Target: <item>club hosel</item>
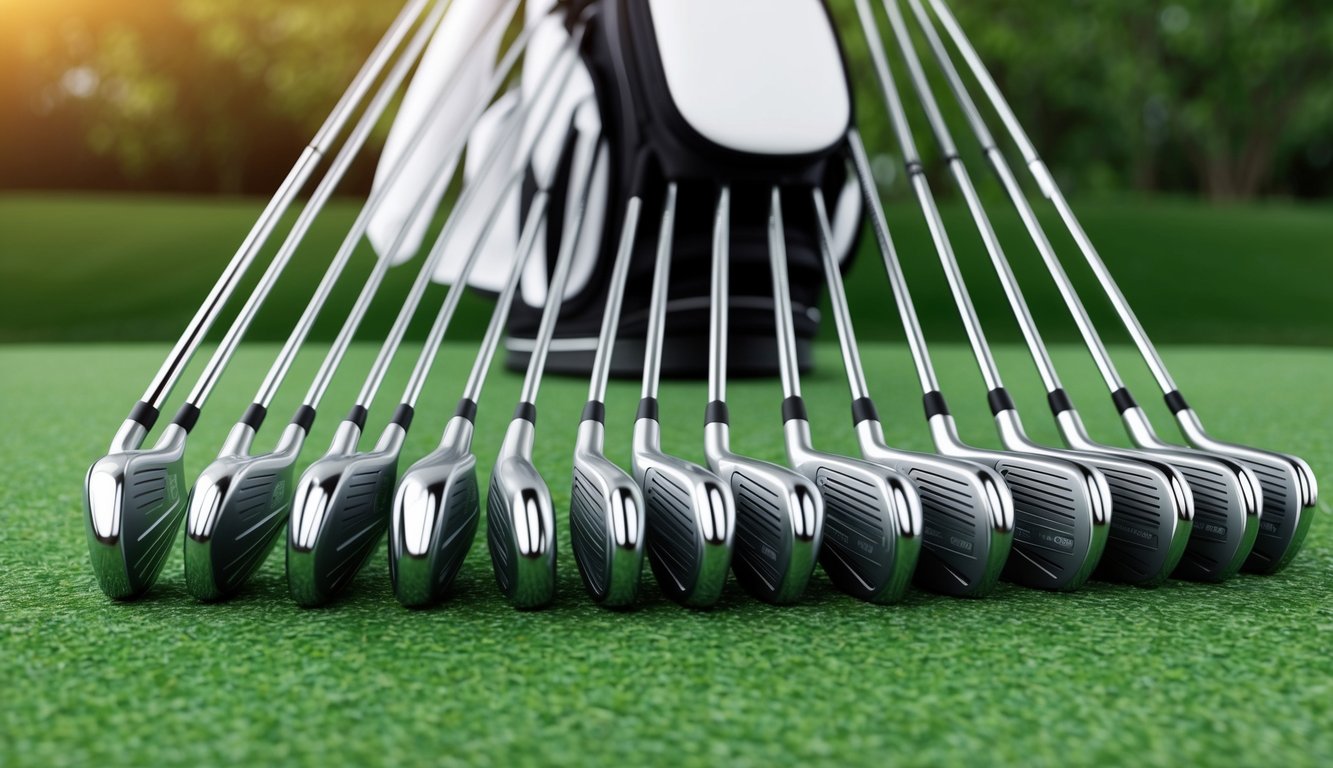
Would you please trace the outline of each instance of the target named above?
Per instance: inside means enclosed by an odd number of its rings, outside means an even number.
[[[460,451],[465,451],[469,449],[471,440],[475,431],[475,424],[471,419],[460,415],[451,418],[445,428],[439,445],[439,449],[454,449]]]
[[[249,455],[256,435],[255,429],[251,425],[244,423],[238,423],[233,426],[218,453],[218,458],[244,456]]]
[[[1188,442],[1194,445],[1200,445],[1211,442],[1211,438],[1207,435],[1197,414],[1189,406],[1175,412],[1174,416],[1180,430]]]
[[[1031,440],[1028,438],[1017,411],[1011,408],[1000,411],[993,416],[1002,444],[1009,447],[1031,444]]]
[[[274,452],[278,454],[299,453],[307,436],[306,430],[300,424],[287,424],[275,447]]]
[[[1098,446],[1094,442],[1081,419],[1081,415],[1075,410],[1069,409],[1056,414],[1055,418],[1057,426],[1066,444],[1070,447],[1077,450],[1097,450]]]
[[[590,454],[604,454],[605,426],[601,421],[586,419],[579,424],[576,441],[575,455]]]
[[[965,452],[961,450],[962,441],[957,429],[955,420],[950,413],[940,413],[932,416],[928,419],[928,426],[937,451],[943,455],[965,457]]]
[[[500,456],[516,456],[531,457],[535,443],[535,423],[529,419],[516,417],[509,423],[500,451]]]
[[[639,472],[637,457],[646,453],[660,453],[660,425],[656,418],[641,417],[635,420],[632,441],[632,449],[635,460],[635,471],[637,476]]]
[[[133,418],[125,420],[117,431],[111,442],[108,453],[122,453],[140,449],[149,431],[146,426]]]
[[[1121,410],[1121,417],[1132,442],[1139,447],[1154,448],[1169,448],[1170,446],[1162,440],[1158,436],[1141,407],[1135,405]]]
[[[855,424],[855,429],[860,447],[885,445],[886,441],[882,423],[877,419],[865,419]]]
[[[345,455],[355,453],[362,433],[362,427],[352,420],[343,420],[338,426],[326,455]]]
[[[398,453],[406,439],[407,431],[400,423],[390,423],[384,429],[374,449],[374,453]]]
[[[814,452],[809,422],[804,419],[793,418],[785,421],[783,427],[787,455],[790,463],[794,465],[801,463]]]
[[[710,460],[715,457],[731,453],[729,436],[730,432],[728,422],[714,421],[706,424],[704,436],[705,454]]]

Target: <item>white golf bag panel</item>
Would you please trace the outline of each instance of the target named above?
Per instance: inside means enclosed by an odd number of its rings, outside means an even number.
[[[485,92],[503,36],[503,24],[493,23],[497,8],[495,0],[454,0],[427,48],[403,100],[378,165],[372,195],[383,187],[391,170],[399,164],[422,123],[431,117],[431,110],[437,99],[447,91],[443,106],[435,113],[424,139],[413,148],[407,165],[369,223],[368,236],[377,253],[396,264],[409,260],[420,247],[439,202],[439,197],[427,201],[419,216],[409,222],[418,203],[427,195],[440,175],[453,175],[455,168],[444,155],[466,128],[465,122],[479,102],[490,97]],[[409,232],[396,252],[387,252],[406,226]],[[467,56],[477,38],[483,38],[475,55]]]
[[[720,147],[738,152],[765,155],[802,155],[826,151],[842,140],[850,123],[851,107],[848,91],[837,85],[845,79],[839,45],[821,0],[648,0],[655,41],[671,102],[687,124],[702,137]]]

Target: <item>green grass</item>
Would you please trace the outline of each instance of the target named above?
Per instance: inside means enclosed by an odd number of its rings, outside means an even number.
[[[585,388],[581,380],[551,379],[542,392],[537,462],[551,484],[562,522],[559,600],[550,611],[518,614],[498,596],[483,543],[474,547],[451,601],[435,610],[408,613],[391,600],[384,556],[375,557],[344,600],[324,610],[299,610],[285,596],[281,557],[272,558],[242,595],[225,605],[196,605],[184,592],[179,549],[150,597],[134,604],[111,604],[100,594],[88,566],[81,516],[81,480],[166,350],[163,346],[48,346],[0,347],[0,401],[8,405],[0,449],[0,765],[408,764],[561,765],[766,765],[823,763],[880,765],[1326,765],[1333,760],[1333,594],[1333,527],[1317,519],[1300,559],[1278,577],[1239,576],[1223,586],[1171,582],[1153,591],[1096,583],[1074,595],[1045,594],[1005,585],[986,601],[961,601],[915,592],[900,606],[872,607],[837,594],[820,572],[802,604],[782,609],[756,604],[732,585],[717,611],[695,614],[666,602],[648,577],[642,606],[626,614],[601,611],[585,598],[569,553],[566,519],[570,449]],[[1324,351],[1179,347],[1166,350],[1184,389],[1218,435],[1302,454],[1318,471],[1333,465],[1333,356]],[[900,345],[870,344],[866,349],[871,379],[893,441],[910,448],[927,448],[913,374]],[[198,472],[243,407],[274,348],[245,347],[193,436],[187,469]],[[773,381],[735,382],[730,397],[738,451],[780,460],[779,390]],[[430,450],[459,390],[474,348],[450,343],[437,366],[404,456],[410,462]],[[844,452],[853,450],[835,349],[824,346],[806,391],[819,445]],[[996,444],[973,366],[961,345],[934,348],[947,392],[967,439]],[[1119,442],[1123,433],[1082,351],[1062,346],[1054,354],[1093,432]],[[669,382],[662,396],[666,446],[698,458],[704,392],[699,382]],[[518,376],[495,374],[482,402],[476,451],[486,472],[517,392]],[[1055,437],[1020,349],[1005,346],[999,356],[1035,436]],[[374,351],[360,346],[333,389],[305,458],[317,456]],[[623,462],[637,390],[634,382],[616,382],[609,398],[610,451]],[[410,361],[406,353],[391,377],[370,431],[382,425]],[[1165,416],[1136,367],[1132,382],[1160,424]],[[303,381],[317,360],[313,351],[300,360],[292,379]],[[299,393],[284,391],[274,418],[286,415]]]
[[[259,213],[261,202],[125,197],[0,195],[0,342],[170,340],[180,332]],[[1333,280],[1333,219],[1324,208],[1285,206],[1222,208],[1169,199],[1125,201],[1075,201],[1084,222],[1143,321],[1159,342],[1276,344],[1333,346],[1333,313],[1324,312]],[[250,332],[250,339],[283,339],[358,210],[355,203],[340,200],[320,219]],[[920,312],[934,340],[964,338],[915,201],[899,195],[888,200],[888,214]],[[990,196],[993,222],[1050,340],[1075,340],[1075,329],[1017,218],[986,176],[978,173],[981,190]],[[969,216],[960,204],[948,203],[943,212],[988,332],[997,340],[1017,340],[1019,335]],[[871,237],[865,237],[862,255],[847,283],[863,337],[900,340],[896,315],[884,307],[888,290]],[[1124,338],[1081,258],[1050,211],[1041,205],[1051,237],[1109,339]],[[335,306],[349,306],[368,268],[369,252],[364,246],[335,296]],[[456,331],[478,335],[489,312],[484,301],[471,300],[464,304]],[[380,338],[397,308],[389,301],[376,304],[361,337]],[[416,268],[395,269],[385,289],[387,297],[402,295]],[[317,337],[331,338],[338,325],[328,316],[316,328]]]

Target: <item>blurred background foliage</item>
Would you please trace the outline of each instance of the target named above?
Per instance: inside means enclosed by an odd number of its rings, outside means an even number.
[[[396,3],[356,0],[0,0],[0,109],[0,187],[12,189],[94,189],[237,194],[269,194],[394,15]],[[952,5],[1053,168],[1083,193],[1124,191],[1194,195],[1222,201],[1278,196],[1309,198],[1333,196],[1333,3],[1328,0],[955,0]],[[861,122],[873,147],[893,146],[878,102],[851,0],[829,0],[842,26],[860,97]],[[370,169],[363,166],[350,179],[346,189],[365,189]],[[933,144],[918,120],[923,148]]]

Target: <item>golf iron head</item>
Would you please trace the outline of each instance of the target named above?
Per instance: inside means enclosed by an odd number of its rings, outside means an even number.
[[[1264,574],[1276,573],[1286,567],[1299,551],[1309,529],[1318,500],[1317,480],[1310,466],[1302,459],[1292,455],[1224,442],[1212,438],[1204,432],[1192,410],[1185,408],[1176,413],[1181,430],[1192,445],[1215,456],[1230,459],[1243,465],[1251,471],[1261,487],[1262,501],[1262,514],[1258,522],[1258,531],[1250,554],[1243,566],[1246,571]]]
[[[85,521],[92,564],[99,586],[111,598],[123,601],[141,596],[155,583],[183,519],[186,507],[183,459],[188,431],[178,423],[170,424],[152,449],[113,450],[92,465],[85,478]],[[127,422],[114,444],[123,447],[142,439],[143,427],[136,422]]]
[[[1149,457],[1130,454],[1131,458],[1106,452],[1050,448],[1036,443],[1027,436],[1011,400],[1003,389],[993,390],[992,399],[1007,407],[997,410],[995,418],[1002,442],[1009,450],[1068,462],[1099,473],[1105,480],[1113,511],[1106,546],[1095,574],[1101,578],[1147,587],[1158,586],[1173,573],[1182,558],[1193,527],[1194,507],[1193,496],[1180,473],[1165,463]]]
[[[516,609],[537,609],[548,605],[555,599],[556,537],[554,507],[548,487],[530,459],[535,436],[535,408],[523,402],[511,423],[492,471],[487,500],[487,539],[496,581]]]
[[[896,469],[914,482],[921,503],[922,519],[921,553],[914,577],[915,584],[932,592],[961,597],[983,597],[991,593],[999,581],[1011,552],[1015,520],[1014,500],[1009,488],[995,471],[981,464],[960,459],[891,448],[885,442],[878,418],[865,418],[856,423],[861,453],[865,460]]]
[[[915,575],[922,544],[923,520],[921,500],[913,483],[895,470],[881,465],[816,451],[812,448],[808,422],[804,418],[788,420],[784,426],[789,463],[819,489],[825,508],[824,537],[818,559],[836,587],[849,594],[872,603],[885,604],[901,600]]]
[[[424,607],[443,600],[458,573],[474,541],[480,515],[476,460],[470,446],[474,425],[470,415],[460,412],[447,425],[440,447],[411,466],[402,476],[394,501],[390,526],[389,549],[390,574],[395,596],[405,607]]]
[[[640,405],[633,436],[633,472],[643,492],[647,530],[646,549],[650,565],[663,592],[671,599],[689,607],[710,607],[719,600],[732,560],[736,521],[734,502],[730,490],[720,478],[700,466],[663,453],[660,449],[660,425],[657,420],[656,399],[646,398]]]
[[[974,448],[962,444],[950,415],[931,411],[929,422],[937,447],[948,455],[981,463],[995,470],[1009,487],[1014,503],[1015,520],[1012,549],[1003,573],[1004,578],[1026,587],[1071,592],[1083,585],[1097,567],[1106,545],[1112,514],[1110,491],[1104,476],[1097,470],[1059,459],[1010,451],[994,451]]]
[[[294,469],[306,437],[306,429],[300,424],[287,425],[272,453],[255,456],[248,454],[256,432],[251,425],[243,423],[235,426],[218,456],[199,476],[189,495],[184,554],[186,586],[191,595],[202,601],[219,601],[234,595],[264,562],[287,523],[291,506]]]
[[[399,423],[390,423],[372,452],[355,452],[362,429],[355,420],[345,420],[339,426],[329,451],[306,470],[297,483],[288,530],[286,571],[289,591],[293,599],[303,607],[320,606],[333,600],[360,570],[378,543],[388,524],[396,479],[399,455],[406,432]]]
[[[778,465],[737,455],[728,449],[726,416],[716,417],[717,409],[710,407],[710,417],[705,429],[705,451],[711,471],[730,487],[735,506],[735,539],[732,569],[738,580],[750,593],[767,602],[783,605],[798,600],[804,591],[818,559],[824,526],[824,503],[815,485],[803,475]]]
[[[594,415],[586,415],[580,425],[576,444],[571,492],[570,535],[576,562],[588,593],[598,604],[608,607],[622,607],[632,604],[637,598],[645,549],[646,509],[641,491],[632,477],[603,454],[605,428],[599,411]]]

